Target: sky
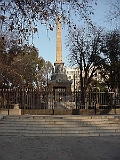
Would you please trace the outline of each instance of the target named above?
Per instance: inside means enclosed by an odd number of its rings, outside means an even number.
[[[49,30],[47,33],[46,26],[40,25],[38,25],[38,31],[39,31],[37,35],[35,35],[34,40],[34,44],[37,49],[38,47],[39,52],[39,56],[43,57],[45,60],[46,61],[50,61],[54,66],[54,63],[56,59],[56,28],[52,31]],[[108,24],[108,22],[105,22],[105,17],[106,13],[109,9],[108,4],[112,2],[112,3],[116,3],[115,2],[114,0],[95,0],[97,1],[97,5],[94,5],[94,15],[92,17],[93,22],[100,26],[105,27],[110,30],[112,25]],[[66,39],[65,36],[67,35],[66,28],[63,28],[62,33],[62,57],[64,64],[65,62],[64,66],[69,66],[68,58],[67,58],[69,53],[68,49],[66,47],[65,43]],[[82,25],[81,23],[80,25]]]

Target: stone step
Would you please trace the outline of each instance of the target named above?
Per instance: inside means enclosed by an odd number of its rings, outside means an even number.
[[[100,125],[90,125],[92,124],[86,125],[79,125],[81,124],[77,125],[65,124],[67,125],[63,124],[65,125],[60,124],[62,125],[58,124],[52,124],[54,125],[50,124],[49,125],[37,124],[16,124],[12,125],[14,124],[10,124],[4,125],[6,124],[1,124],[0,127],[5,127],[3,126],[10,127],[16,127],[14,126],[19,127],[31,127],[36,128],[34,127],[39,128],[43,127],[43,128],[47,127],[51,128],[49,127],[59,128],[63,128],[61,127],[66,128],[73,128],[74,129],[78,127],[85,128],[83,127],[87,127],[102,128],[106,128],[107,129],[112,128],[116,128],[120,129],[120,125],[112,124],[108,125],[106,124],[102,125],[104,124]]]
[[[87,122],[85,121],[94,122],[105,122],[103,121],[107,122],[106,121],[112,122],[111,121],[115,122],[119,122],[120,124],[120,118],[109,118],[97,119],[99,118],[95,119],[96,118],[92,119],[78,119],[70,118],[72,119],[68,118],[65,118],[65,120],[69,120],[74,121],[75,120],[79,121],[83,121]]]
[[[91,124],[70,124],[72,123],[66,124],[48,124],[34,123],[2,123],[1,122],[0,127],[3,126],[12,126],[10,127],[15,126],[30,126],[35,127],[33,126],[37,127],[35,126],[42,127],[43,126],[44,127],[45,126],[50,127],[54,126],[52,127],[72,127],[70,128],[79,127],[86,127],[84,126],[89,127],[90,126],[91,128]]]
[[[19,136],[54,136],[52,135],[59,136],[101,136],[114,135],[112,136],[120,135],[120,117],[118,116],[65,116],[60,115],[56,116],[50,116],[52,115],[46,116],[35,116],[25,115],[23,116],[9,116],[3,117],[1,121],[0,122],[0,135]]]
[[[75,122],[80,123],[87,123],[85,122],[90,123],[96,123],[94,124],[103,123],[116,123],[120,124],[120,119],[115,119],[117,118],[113,119],[84,119],[86,120],[82,119],[71,119],[73,118],[69,119],[71,118],[67,119],[69,118],[65,119],[61,119],[57,118],[53,119],[54,118],[50,119],[52,118],[48,119],[50,118],[42,118],[40,119],[36,117],[36,118],[31,117],[33,118],[29,118],[31,119],[24,117],[26,118],[17,118],[19,117],[15,118],[11,117],[12,118],[5,118],[1,120],[5,122],[4,123],[8,121],[8,122],[11,121],[11,123],[14,122],[20,122],[18,121],[22,122],[20,121],[25,122],[33,122],[31,123],[35,122],[39,122],[42,123],[46,122],[53,123],[62,123],[62,124],[66,122],[70,123],[69,122],[69,121],[75,123],[73,122],[77,123]]]
[[[41,133],[43,134],[35,133],[31,134],[33,133],[29,134],[31,133],[24,133],[26,132],[22,133],[18,132],[14,133],[12,132],[6,133],[8,132],[3,133],[5,132],[0,132],[0,136],[4,136],[2,135],[7,136],[17,136],[32,137],[38,137],[42,136],[43,137],[44,136],[49,137],[53,136],[51,137],[56,136],[72,136],[76,137],[76,136],[80,137],[89,136],[120,136],[120,132],[107,132],[95,133],[97,132],[93,133],[95,132],[91,133],[85,133],[87,132],[83,133],[51,133],[47,134],[49,133],[43,133],[45,134]]]
[[[1,123],[0,128],[9,128],[7,129],[12,128],[16,128],[17,129],[22,128],[20,129],[25,128],[23,129],[30,128],[35,129],[39,128],[37,129],[42,128],[51,128],[52,130],[52,128],[67,129],[67,128],[73,130],[73,128],[76,129],[84,129],[88,128],[89,130],[89,128],[96,129],[102,128],[109,129],[120,129],[120,126],[119,125],[115,126],[115,125],[110,126],[106,126],[100,125],[102,126],[97,126],[93,125],[95,126],[91,125],[70,125],[72,124],[66,125],[54,125],[56,124],[52,125],[43,125],[39,124],[41,125],[37,124],[33,125],[34,124],[28,124],[30,125],[26,124],[28,125],[22,124],[17,124],[14,125],[12,124],[13,125],[9,124],[6,125],[2,124]]]
[[[9,121],[5,122],[7,121],[3,121],[1,122],[0,123],[1,124],[10,124],[8,123],[15,124],[36,124],[49,125],[55,125],[53,124],[60,125],[65,125],[69,124],[74,125],[84,124],[88,125],[84,122],[70,122],[68,121],[69,122],[65,122],[63,121],[64,122],[54,121],[50,121],[46,122],[42,121],[44,122],[39,121],[35,122],[37,121],[30,121],[32,122],[26,121],[13,121],[7,122]],[[87,124],[90,125],[90,123]]]
[[[67,119],[69,118],[66,119],[52,118],[53,119],[49,118],[40,118],[40,119],[36,117],[37,118],[29,118],[31,119],[25,118],[16,118],[13,117],[9,118],[5,118],[1,120],[8,121],[42,121],[40,122],[45,121],[80,121],[78,122],[83,121],[87,122],[85,121],[95,122],[105,122],[103,121],[108,122],[106,121],[110,122],[108,121],[112,122],[110,121],[116,122],[120,122],[120,119],[115,118],[114,120],[114,118],[104,119],[69,119],[71,118]]]
[[[13,122],[15,123],[2,123],[1,122],[0,127],[3,126],[35,126],[33,125],[37,126],[36,125],[42,126],[46,126],[53,127],[51,126],[58,127],[72,127],[70,128],[79,127],[85,127],[83,126],[92,127],[90,126],[97,127],[120,127],[120,125],[118,124],[83,124],[85,123],[81,124],[78,124],[74,123],[76,124],[71,123],[73,124],[69,123],[62,124],[54,123],[48,123],[50,124],[42,123],[43,124],[39,123],[27,123],[23,122],[25,123],[19,122],[21,123],[17,123]]]
[[[38,122],[40,121],[36,122],[29,122],[23,121],[25,122],[12,121],[14,122],[2,122],[1,121],[0,126],[3,125],[9,125],[7,124],[16,125],[49,125],[64,126],[120,126],[120,123],[116,122],[118,123],[113,122],[109,122],[105,123],[106,122],[101,123],[100,121],[100,123],[92,122],[69,122],[71,121],[67,122],[60,122],[56,121],[50,122]]]
[[[115,126],[119,125],[120,125],[120,124],[117,120],[117,122],[111,121],[103,121],[99,122],[91,121],[69,121],[71,120],[67,121],[59,121],[55,120],[51,121],[50,120],[46,121],[33,121],[35,120],[31,121],[29,121],[25,120],[27,121],[21,120],[15,120],[7,121],[9,120],[5,121],[7,120],[2,120],[1,122],[0,120],[0,125],[3,124],[10,124],[8,123],[15,124],[28,124],[26,125],[31,124],[39,124],[43,125],[41,124],[46,125],[46,124],[49,125],[55,125],[53,124],[60,125],[65,125],[69,124],[74,125],[89,125],[87,126],[92,125],[110,125],[108,126],[117,125]]]
[[[43,136],[48,137],[50,137],[53,136],[51,137],[56,136],[83,136],[81,137],[86,136],[99,136],[99,133],[82,133],[84,134],[76,133],[77,134],[73,133],[68,133],[70,134],[66,133],[50,133],[52,134],[48,133],[50,134],[46,133],[42,134],[36,133],[31,134],[29,133],[21,133],[17,132],[15,133],[11,132],[7,133],[6,131],[6,133],[2,132],[0,132],[0,136],[4,136],[2,135],[7,136],[17,136],[32,137],[38,137],[42,136],[43,138]]]
[[[4,126],[0,128],[2,130],[9,130],[7,131],[14,130],[34,130],[36,133],[36,131],[47,130],[51,130],[49,131],[53,130],[58,131],[62,130],[63,132],[63,130],[66,131],[73,131],[71,130],[80,131],[89,131],[93,130],[98,132],[99,131],[103,131],[103,130],[107,132],[108,131],[109,133],[110,129],[112,131],[120,132],[120,127],[73,127],[75,128],[71,127],[73,128],[67,127],[68,128],[64,127],[58,127],[54,126],[48,127],[47,126],[41,127],[34,127],[26,126],[28,127],[24,126],[20,126],[22,127],[18,126],[14,127],[16,126],[12,127],[14,126],[11,127],[11,126],[8,127]]]
[[[114,118],[115,119],[116,118],[120,119],[120,115],[83,115],[85,116],[81,115],[74,115],[76,116],[72,115],[74,116],[64,116],[64,119],[70,119],[68,118],[73,119],[88,119],[86,120],[91,119],[97,119],[95,120],[99,119],[103,119]]]
[[[21,121],[23,122],[19,121],[20,122],[16,121],[12,121],[8,122],[2,121],[1,123],[0,121],[0,125],[3,124],[10,124],[8,123],[16,125],[17,124],[27,124],[25,125],[34,124],[48,125],[65,125],[63,126],[71,124],[69,125],[78,125],[76,126],[81,125],[86,125],[90,126],[92,124],[88,123],[90,124],[87,124],[83,122],[79,123],[80,122],[60,122],[56,121],[50,122],[43,122],[37,121],[39,122],[34,121],[28,122],[30,121]]]
[[[104,129],[100,128],[96,128],[98,129],[92,128],[85,128],[83,129],[79,128],[75,128],[75,130],[74,130],[70,128],[46,128],[48,127],[44,128],[46,127],[42,128],[34,128],[36,129],[30,128],[19,128],[15,127],[17,128],[1,128],[0,132],[19,132],[17,131],[22,132],[26,132],[33,133],[31,132],[40,133],[47,133],[45,132],[52,133],[50,132],[55,133],[59,133],[63,132],[70,133],[68,132],[77,133],[81,133],[85,132],[83,133],[90,132],[120,132],[120,129],[108,129],[102,128]]]
[[[50,134],[54,134],[55,132],[55,134],[66,133],[70,134],[71,133],[76,133],[74,134],[79,133],[79,134],[88,133],[105,133],[103,132],[108,133],[115,133],[113,132],[118,133],[120,133],[120,130],[73,130],[75,131],[71,130],[53,130],[55,129],[51,130],[44,129],[42,130],[34,130],[36,131],[30,130],[1,130],[0,133],[20,133],[35,134],[33,133],[38,134],[45,134],[43,133],[47,134],[46,133]]]
[[[12,118],[19,119],[88,119],[86,120],[91,119],[97,119],[95,120],[100,119],[104,119],[113,118],[116,119],[114,118],[118,119],[116,118],[120,119],[120,115],[94,115],[90,116],[86,115],[87,116],[77,115],[73,116],[75,115],[24,115],[22,116],[9,116],[5,117],[8,119]]]
[[[119,123],[120,125],[120,120],[115,119],[117,120],[111,119],[113,120],[107,119],[103,120],[103,119],[98,121],[98,120],[93,119],[95,120],[90,119],[92,120],[78,120],[74,119],[76,120],[72,119],[17,119],[13,118],[9,119],[5,118],[6,119],[2,119],[1,121],[2,122],[0,123],[5,122],[3,123],[8,122],[10,121],[11,123],[14,122],[33,122],[31,123],[35,122],[38,123],[36,122],[44,123],[48,123],[46,122],[53,123],[69,123],[69,122],[73,123],[71,122],[75,123],[73,122],[77,123],[75,122],[80,123],[96,123],[94,124],[101,123]]]

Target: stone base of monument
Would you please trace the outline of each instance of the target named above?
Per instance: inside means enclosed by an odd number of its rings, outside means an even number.
[[[9,115],[21,115],[21,109],[19,109],[19,104],[14,104],[14,108],[13,109],[9,109]]]
[[[0,109],[0,115],[8,115],[9,111],[8,109]]]

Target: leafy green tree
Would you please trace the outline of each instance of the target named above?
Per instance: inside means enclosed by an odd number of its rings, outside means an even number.
[[[117,30],[110,32],[105,35],[103,48],[102,49],[102,53],[103,51],[106,60],[105,63],[104,68],[104,72],[102,72],[102,76],[103,76],[107,85],[110,90],[113,90],[118,87],[120,90],[120,32]]]
[[[44,90],[47,85],[47,84],[52,72],[52,66],[51,62],[43,60],[43,65],[40,70],[38,70],[37,74],[37,78],[38,82],[37,80],[37,86],[43,90]]]
[[[50,65],[52,66],[50,62],[46,63],[44,59],[42,57],[38,57],[38,51],[35,47],[31,46],[26,46],[20,47],[16,45],[11,47],[11,48],[6,51],[4,42],[0,47],[1,62],[0,65],[1,71],[0,69],[1,82],[0,80],[1,87],[23,87],[23,86],[28,87],[38,87],[38,83],[39,85],[41,80],[42,81],[41,84],[48,80],[46,79],[45,78],[47,72],[50,73]],[[49,63],[49,67],[47,71],[46,65],[47,67]],[[39,77],[38,79],[38,75],[39,73]]]

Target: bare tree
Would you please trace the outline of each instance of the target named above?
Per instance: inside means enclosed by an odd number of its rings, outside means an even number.
[[[118,0],[113,0],[115,1],[107,4],[110,6],[110,9],[107,13],[107,21],[111,21],[110,22],[112,21],[116,24],[117,23],[119,27],[120,21],[120,1]]]
[[[70,52],[69,56],[69,60],[70,64],[79,66],[80,72],[80,87],[82,94],[82,100],[84,104],[85,97],[85,93],[87,89],[88,89],[93,77],[95,76],[97,70],[101,70],[102,68],[102,64],[104,63],[104,59],[103,59],[101,54],[102,38],[102,29],[99,28],[99,29],[94,28],[94,30],[93,32],[89,32],[87,29],[87,33],[85,29],[86,28],[80,28],[70,32],[67,38],[67,47],[68,47]]]
[[[69,26],[71,26],[72,22],[72,16],[73,14],[77,16],[78,15],[80,21],[80,18],[90,22],[90,15],[93,14],[92,4],[97,4],[93,2],[96,0],[71,0],[73,1],[67,0],[55,0],[57,1],[51,0],[43,0],[45,1],[37,0],[15,0],[9,1],[11,0],[5,1],[7,0],[1,0],[0,3],[1,10],[0,11],[0,23],[1,31],[3,32],[7,30],[8,31],[16,31],[18,35],[19,33],[19,38],[18,42],[23,44],[23,40],[27,41],[30,35],[33,36],[34,33],[38,32],[38,28],[37,26],[38,22],[47,26],[47,29],[53,30],[54,26],[55,25],[58,13],[61,14],[62,19],[64,23],[65,23]]]

